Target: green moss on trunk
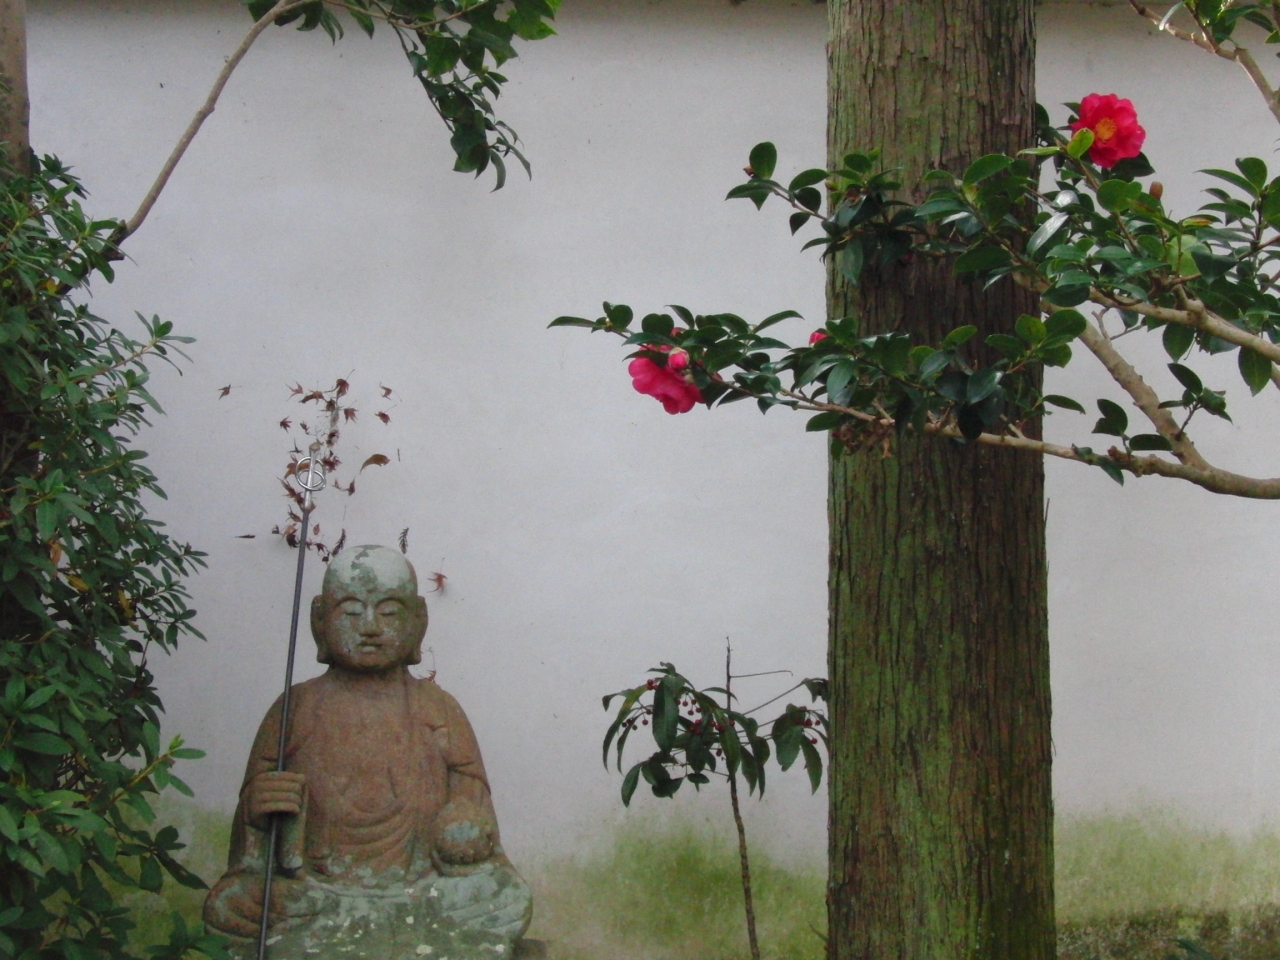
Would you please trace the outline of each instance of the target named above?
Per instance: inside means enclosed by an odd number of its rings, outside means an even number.
[[[906,436],[887,458],[873,452],[833,460],[830,473],[832,742],[829,887],[830,955],[834,960],[970,960],[1049,960],[1054,954],[1048,657],[1042,463],[1034,458]],[[1032,139],[1034,41],[1031,0],[921,0],[908,4],[831,0],[829,153],[833,163],[851,149],[880,146],[910,189],[934,166],[958,171],[984,153],[1017,150]],[[952,328],[973,322],[984,334],[1012,329],[1018,314],[1035,308],[1032,299],[1006,282],[987,292],[956,282],[947,262],[898,263],[867,277],[856,292],[834,273],[829,284],[830,315],[859,314],[866,333],[902,329],[934,343]]]

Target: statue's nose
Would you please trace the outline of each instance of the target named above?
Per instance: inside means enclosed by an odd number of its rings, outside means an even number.
[[[381,630],[377,619],[376,612],[370,608],[365,611],[360,620],[359,633],[363,636],[373,636],[379,634]]]

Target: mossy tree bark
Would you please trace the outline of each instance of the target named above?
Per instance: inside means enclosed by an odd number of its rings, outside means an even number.
[[[26,0],[0,0],[0,143],[9,162],[18,174],[29,174],[29,112],[25,24]],[[29,440],[27,415],[15,410],[8,382],[0,381],[0,488],[10,486],[14,476],[29,472],[34,462],[34,454],[18,452]],[[0,598],[0,637],[20,636],[30,632],[34,622],[32,615],[13,600],[10,591],[4,591]]]
[[[1050,960],[1054,956],[1048,656],[1042,462],[1037,458],[906,435],[887,458],[876,452],[833,458],[830,473],[830,667],[833,731],[831,756],[829,955],[833,960]],[[829,154],[833,164],[852,149],[879,146],[916,201],[924,172],[937,166],[957,172],[986,152],[1014,152],[1033,140],[1033,0],[913,0],[912,4],[829,0]],[[985,334],[1012,330],[1018,314],[1034,310],[1034,301],[1005,280],[986,292],[955,280],[949,263],[914,261],[873,272],[856,291],[834,272],[829,283],[830,316],[858,315],[866,333],[903,329],[934,344],[953,328],[973,322]]]
[[[27,173],[29,145],[29,107],[26,63],[27,59],[25,22],[26,0],[0,0],[0,139],[12,165],[21,173]]]

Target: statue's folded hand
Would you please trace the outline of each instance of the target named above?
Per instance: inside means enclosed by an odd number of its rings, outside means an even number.
[[[299,773],[268,771],[252,777],[245,786],[242,798],[245,821],[251,826],[260,830],[267,830],[270,825],[270,817],[274,814],[298,815],[302,810],[306,785],[305,775]]]

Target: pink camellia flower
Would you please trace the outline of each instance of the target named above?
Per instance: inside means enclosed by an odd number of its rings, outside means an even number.
[[[1120,98],[1113,94],[1095,94],[1087,95],[1080,104],[1079,119],[1071,123],[1072,132],[1087,128],[1093,132],[1095,139],[1089,151],[1090,159],[1098,166],[1104,168],[1114,167],[1121,160],[1137,156],[1140,152],[1145,139],[1145,129],[1138,124],[1135,109],[1130,100]]]
[[[809,345],[812,346],[827,338],[828,334],[821,329],[819,329],[812,332],[809,338]]]
[[[669,354],[666,365],[662,367],[647,357],[639,357],[632,360],[628,368],[635,390],[659,400],[668,414],[676,414],[688,412],[703,399],[699,390],[681,373],[689,367],[689,355],[684,349],[671,351],[669,347],[661,346],[648,348]]]

